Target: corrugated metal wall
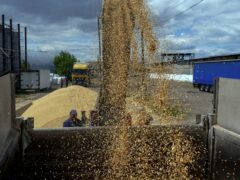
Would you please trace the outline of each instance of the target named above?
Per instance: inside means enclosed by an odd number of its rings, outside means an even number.
[[[14,73],[18,73],[20,69],[18,68],[20,67],[19,62],[19,53],[18,36],[18,32],[14,31],[13,34],[13,49],[11,49],[11,39],[10,33],[11,33],[9,28],[5,28],[5,49],[3,49],[2,44],[2,26],[0,26],[0,48],[4,50],[4,53],[5,51],[7,55],[6,58],[6,71],[10,71],[11,69],[11,50],[13,53],[13,71]],[[0,51],[0,73],[3,72],[3,57],[4,55],[2,51]]]

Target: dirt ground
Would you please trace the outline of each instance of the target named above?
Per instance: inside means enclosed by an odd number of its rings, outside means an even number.
[[[213,94],[199,91],[197,88],[193,88],[192,83],[175,82],[173,83],[172,83],[171,87],[175,96],[181,101],[186,113],[184,119],[183,118],[183,123],[195,123],[196,118],[196,114],[205,114],[212,113],[213,111]]]
[[[20,107],[32,102],[33,101],[38,99],[50,93],[59,88],[60,88],[60,87],[56,85],[57,86],[51,86],[53,87],[49,90],[46,90],[41,92],[40,90],[40,92],[30,91],[19,93],[18,92],[15,96],[16,110],[19,106]]]
[[[40,98],[48,94],[50,92],[39,92],[41,93],[37,93],[21,94],[16,94],[16,102],[17,104],[23,102],[28,101],[32,101]]]
[[[19,94],[21,93],[16,94],[15,98],[16,108],[17,109],[21,107],[26,105],[26,104],[30,103],[35,100],[40,98],[48,94],[50,92],[36,92],[32,93],[28,92],[30,93],[23,93]]]
[[[156,125],[162,124],[160,125],[179,124],[196,124],[196,115],[199,114],[205,115],[213,112],[213,94],[199,91],[197,88],[193,88],[192,83],[186,82],[182,82],[170,81],[170,85],[169,92],[170,96],[168,101],[174,109],[174,113],[179,115],[175,116],[170,116],[167,118],[161,117],[161,112],[151,109],[151,101],[147,103],[148,105],[144,107],[148,114],[152,116],[153,120],[151,124]],[[131,101],[131,98],[135,92],[140,90],[135,88],[133,84],[132,90],[133,89],[132,94],[128,94],[130,98],[127,99],[128,109],[132,108],[133,109],[137,109],[139,105],[135,105],[135,100]],[[157,87],[153,79],[148,88],[147,92],[151,97],[158,90],[159,86]],[[157,104],[157,99],[154,104]],[[135,110],[129,110],[132,112]]]

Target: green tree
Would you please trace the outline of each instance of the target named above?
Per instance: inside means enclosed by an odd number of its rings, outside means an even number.
[[[54,57],[54,62],[53,60],[54,68],[56,73],[62,76],[66,76],[69,80],[70,79],[72,70],[73,68],[74,63],[77,61],[76,57],[68,52],[64,51],[61,51],[58,55]]]
[[[31,69],[30,63],[28,61],[26,65],[25,60],[22,60],[21,63],[21,69],[22,71],[26,71]]]

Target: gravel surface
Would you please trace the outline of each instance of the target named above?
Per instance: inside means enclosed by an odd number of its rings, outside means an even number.
[[[186,110],[186,115],[184,119],[184,122],[189,123],[194,123],[196,118],[196,114],[205,114],[212,113],[213,111],[213,94],[199,91],[197,88],[193,88],[192,84],[190,83],[185,83],[175,82],[171,85],[174,95],[175,95],[177,99],[181,100],[181,101],[183,105]]]
[[[33,93],[28,93],[22,94],[24,93],[18,94],[17,93],[15,97],[16,109],[17,109],[21,107],[26,105],[26,104],[30,103],[35,100],[45,96],[46,95],[50,93],[48,92],[37,92]]]

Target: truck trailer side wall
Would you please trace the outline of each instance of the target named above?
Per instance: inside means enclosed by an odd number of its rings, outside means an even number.
[[[39,90],[46,89],[50,88],[50,70],[31,70],[29,71],[21,72],[21,89],[24,90]]]
[[[19,141],[21,132],[19,131],[20,127],[15,117],[15,88],[14,86],[15,78],[13,74],[7,74],[3,76],[0,76],[0,179],[6,179],[2,177],[6,171],[7,171],[16,160],[17,159],[20,145]]]
[[[202,89],[204,87],[208,87],[209,90],[211,86],[212,87],[216,79],[221,77],[224,78],[240,79],[240,60],[228,60],[226,61],[221,61],[215,62],[211,61],[205,62],[194,63],[193,72],[193,84],[198,87]]]
[[[13,92],[12,88],[13,88],[12,80],[13,78],[11,74],[7,74],[7,75],[0,77],[0,150],[2,149],[2,147],[1,147],[5,142],[6,139],[9,134],[12,127],[12,122],[14,118],[15,114],[14,115],[15,109],[15,99],[13,99]],[[2,155],[0,151],[0,156]]]
[[[240,80],[223,78],[216,81],[216,93],[214,99],[214,105],[216,109],[216,115],[213,121],[213,125],[210,129],[209,136],[209,141],[210,147],[209,151],[211,159],[210,161],[212,164],[210,170],[211,177],[209,179],[223,180],[228,179],[240,179],[240,169],[239,171],[240,163],[240,108],[240,100],[239,96],[240,84]]]
[[[41,69],[40,71],[39,69],[39,73],[40,79],[39,77],[40,81],[39,86],[40,90],[45,89],[49,89],[50,87],[50,70],[45,70]]]

